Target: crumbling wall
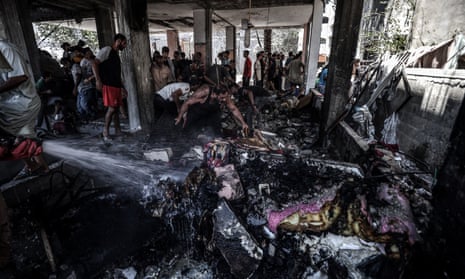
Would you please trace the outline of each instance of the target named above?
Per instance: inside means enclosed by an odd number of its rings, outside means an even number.
[[[412,97],[399,112],[399,118],[400,122],[397,130],[398,142],[401,150],[435,167],[440,167],[444,162],[450,143],[450,137],[456,121],[464,121],[457,118],[463,101],[465,92],[465,71],[461,70],[450,71],[426,69],[406,69]],[[398,90],[405,90],[403,83],[401,81]]]
[[[427,46],[437,44],[452,38],[454,34],[465,32],[463,23],[463,19],[465,15],[465,1],[459,0],[430,1],[424,0],[417,0],[416,2],[415,13],[413,21],[412,37],[411,48],[416,48],[420,46]]]

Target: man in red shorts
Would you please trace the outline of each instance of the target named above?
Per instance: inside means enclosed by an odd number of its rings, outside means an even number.
[[[96,56],[94,63],[92,67],[96,81],[96,86],[97,90],[101,90],[103,95],[103,102],[105,107],[107,107],[107,111],[105,115],[105,125],[102,133],[104,141],[108,141],[111,122],[114,121],[114,125],[115,135],[121,135],[121,129],[119,115],[119,109],[122,104],[122,98],[127,96],[127,92],[124,88],[121,76],[121,63],[118,51],[122,51],[127,45],[127,38],[121,33],[115,35],[112,46],[107,46],[101,49]]]

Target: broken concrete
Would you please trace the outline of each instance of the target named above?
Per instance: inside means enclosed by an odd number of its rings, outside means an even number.
[[[205,144],[203,160],[198,160],[194,167],[185,165],[185,153],[199,142],[183,146],[171,145],[173,152],[169,166],[160,161],[146,162],[143,152],[176,142],[168,137],[153,144],[134,138],[124,138],[109,147],[97,148],[90,138],[87,147],[81,143],[80,148],[91,148],[99,159],[99,174],[106,174],[105,163],[111,164],[109,180],[97,182],[99,187],[109,183],[114,187],[85,196],[77,196],[71,204],[64,203],[44,220],[57,265],[56,275],[63,276],[110,278],[123,275],[175,278],[181,274],[187,278],[281,278],[285,276],[292,278],[384,278],[399,277],[415,246],[421,245],[430,224],[432,179],[428,180],[428,174],[415,171],[415,165],[402,156],[381,146],[367,145],[367,151],[361,153],[358,164],[343,162],[329,156],[327,150],[311,148],[316,139],[317,127],[311,123],[307,112],[284,108],[277,102],[266,105],[258,122],[262,137],[251,139],[232,138],[213,140]],[[39,274],[40,278],[49,276],[50,272],[48,263],[38,266],[32,263],[47,262],[41,244],[27,233],[37,231],[36,223],[18,209],[17,218],[15,247],[22,250],[15,259],[24,274]],[[235,186],[223,196],[236,198],[226,202],[218,194],[225,190],[225,186]],[[84,152],[79,166],[88,171],[87,153]],[[23,204],[25,211],[41,202]],[[124,159],[118,160],[108,154],[109,150]],[[24,248],[24,244],[34,247],[35,254]],[[269,219],[271,213],[285,216]],[[234,190],[240,185],[243,191]],[[69,155],[70,149],[62,149]]]

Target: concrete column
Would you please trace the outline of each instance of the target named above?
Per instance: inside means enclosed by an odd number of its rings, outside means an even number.
[[[124,34],[128,40],[128,47],[121,53],[123,82],[128,93],[128,108],[130,129],[134,131],[142,129],[146,131],[151,129],[154,122],[153,93],[153,85],[150,74],[151,58],[148,28],[147,0],[116,0],[115,5],[118,21],[119,32]]]
[[[305,41],[306,47],[303,48],[306,59],[307,59],[305,63],[307,69],[306,74],[306,94],[310,93],[310,89],[315,87],[316,76],[318,68],[318,63],[320,48],[321,31],[322,27],[323,13],[323,1],[319,0],[315,0],[313,6],[313,10],[311,20],[305,27],[306,40]]]
[[[212,64],[212,9],[199,9],[193,11],[194,21],[194,47],[196,52],[201,52],[204,64],[206,68]]]
[[[264,51],[268,52],[267,53],[271,52],[271,48],[272,34],[272,29],[265,29],[264,32]]]
[[[363,7],[363,0],[347,0],[345,1],[337,1],[333,31],[333,39],[331,49],[331,54],[329,62],[328,77],[325,93],[325,98],[322,111],[322,119],[320,131],[320,140],[325,139],[327,134],[334,125],[340,120],[343,115],[345,106],[349,98],[349,94],[351,83],[352,64],[356,51]]]
[[[34,34],[32,23],[30,7],[27,0],[2,0],[0,3],[0,8],[2,15],[1,20],[5,32],[6,38],[12,43],[18,46],[22,50],[24,54],[28,56],[28,61],[30,62],[34,76],[37,80],[41,75],[40,66],[40,60],[39,53]]]
[[[229,52],[229,59],[236,59],[236,28],[233,26],[227,26],[226,29],[226,50],[230,51]]]
[[[96,9],[95,17],[98,39],[100,48],[113,44],[113,37],[115,33],[115,25],[111,9],[101,8]]]
[[[167,30],[166,33],[168,46],[170,50],[169,55],[169,57],[173,58],[174,56],[174,51],[178,51],[180,50],[179,35],[177,30]]]

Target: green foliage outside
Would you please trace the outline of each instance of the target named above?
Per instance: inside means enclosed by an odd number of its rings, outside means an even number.
[[[302,50],[302,46],[298,46],[299,36],[299,29],[295,28],[288,28],[284,29],[273,29],[272,34],[272,52],[282,52],[287,55],[288,52],[291,51],[295,53],[300,50]]]
[[[380,13],[376,11],[364,15],[363,20],[367,26],[372,26],[369,29],[361,30],[362,46],[365,53],[363,58],[368,60],[375,59],[387,52],[391,54],[396,54],[402,52],[408,48],[411,23],[415,6],[415,0],[392,0],[389,4],[385,11]],[[380,19],[384,19],[384,22],[379,22]]]
[[[89,47],[95,52],[99,49],[98,44],[97,32],[67,27],[60,24],[38,23],[34,23],[34,27],[37,44],[39,49],[45,50],[51,53],[55,58],[59,59],[62,53],[61,44],[64,42],[69,42],[72,46],[77,44],[80,39],[86,42],[88,47]]]

